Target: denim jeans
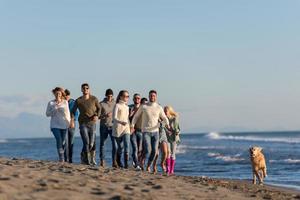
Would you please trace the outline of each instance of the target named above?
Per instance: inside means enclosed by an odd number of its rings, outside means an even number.
[[[56,140],[56,144],[57,150],[59,157],[59,161],[64,161],[64,157],[65,141],[66,137],[67,129],[63,129],[53,128],[51,130]]]
[[[100,125],[100,160],[105,160],[105,151],[104,147],[109,135],[111,140],[112,146],[112,159],[113,159],[116,153],[116,148],[115,141],[112,135],[112,130],[111,128],[104,125]]]
[[[67,131],[66,141],[65,156],[65,161],[72,163],[73,161],[73,150],[74,142],[75,128],[68,128]]]
[[[80,134],[82,139],[83,145],[82,152],[88,152],[93,151],[97,148],[95,147],[96,145],[96,124],[84,124],[80,125]]]
[[[143,139],[143,134],[140,132],[136,132],[134,133],[133,133],[130,137],[132,148],[132,155],[133,161],[137,167],[138,165],[139,167],[139,155],[140,157],[142,153]]]
[[[114,141],[115,148],[118,154],[119,155],[121,156],[124,151],[124,155],[128,154],[129,156],[130,150],[129,151],[130,145],[130,135],[129,133],[127,134],[123,134],[122,136],[118,137],[113,137]],[[116,157],[113,157],[113,161],[115,158]]]
[[[144,148],[145,158],[148,159],[148,165],[151,165],[153,161],[155,156],[158,152],[159,140],[159,132],[155,132],[151,133],[149,132],[145,132],[144,134],[143,132],[144,142]]]

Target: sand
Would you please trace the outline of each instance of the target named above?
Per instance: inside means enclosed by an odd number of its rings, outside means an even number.
[[[248,181],[224,180],[219,180],[202,177],[172,176],[165,176],[161,174],[152,174],[131,169],[127,170],[121,169],[91,167],[82,165],[64,164],[46,161],[39,161],[20,159],[14,159],[0,158],[0,200],[41,200],[45,199],[58,200],[77,200],[81,199],[88,200],[109,199],[113,200],[124,199],[140,200],[155,199],[169,200],[170,199],[193,199],[197,200],[222,199],[234,200],[253,199],[300,199],[300,192],[298,191],[268,186],[254,186]]]

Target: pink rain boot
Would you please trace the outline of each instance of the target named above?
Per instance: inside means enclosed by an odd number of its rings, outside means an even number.
[[[171,165],[170,170],[170,174],[173,175],[174,175],[175,163],[177,161],[171,158],[171,163],[170,163]]]
[[[169,175],[171,171],[171,160],[172,159],[168,158],[166,160],[166,169],[168,170],[165,172]]]

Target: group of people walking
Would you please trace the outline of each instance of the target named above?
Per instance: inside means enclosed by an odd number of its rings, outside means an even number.
[[[157,172],[156,162],[161,152],[161,165],[163,172],[170,174],[174,174],[177,144],[180,142],[180,131],[178,115],[170,105],[163,108],[157,103],[157,93],[154,89],[149,92],[149,100],[136,93],[133,97],[133,104],[129,106],[129,92],[125,90],[120,91],[115,101],[112,89],[107,89],[105,93],[105,98],[100,103],[96,96],[91,95],[89,85],[85,83],[81,85],[82,96],[75,100],[70,97],[70,91],[57,86],[52,92],[56,99],[50,101],[47,106],[46,115],[51,118],[50,123],[51,130],[56,140],[57,149],[60,162],[73,162],[73,146],[76,123],[78,120],[80,133],[83,145],[81,153],[81,164],[96,165],[96,124],[100,119],[100,166],[105,167],[105,145],[109,136],[112,146],[112,166],[116,168],[130,168],[130,155],[132,158],[132,163],[135,168],[139,170],[146,170],[150,173],[152,165],[153,172]]]

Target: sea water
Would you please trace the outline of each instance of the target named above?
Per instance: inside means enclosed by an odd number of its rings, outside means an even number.
[[[182,134],[181,138],[181,142],[177,149],[176,174],[190,176],[205,176],[217,178],[222,178],[248,180],[252,179],[252,172],[249,154],[249,146],[261,146],[267,162],[268,176],[265,181],[266,184],[276,185],[299,189],[300,191],[300,132],[267,132],[245,133],[219,133],[213,132],[205,134]],[[0,156],[5,157],[12,157],[54,161],[58,159],[54,137],[48,138],[16,139],[0,139]],[[74,162],[79,164],[82,143],[78,133],[76,133],[74,148]],[[109,137],[105,146],[107,166],[111,166],[111,145]],[[99,163],[99,138],[97,138],[97,160]]]

